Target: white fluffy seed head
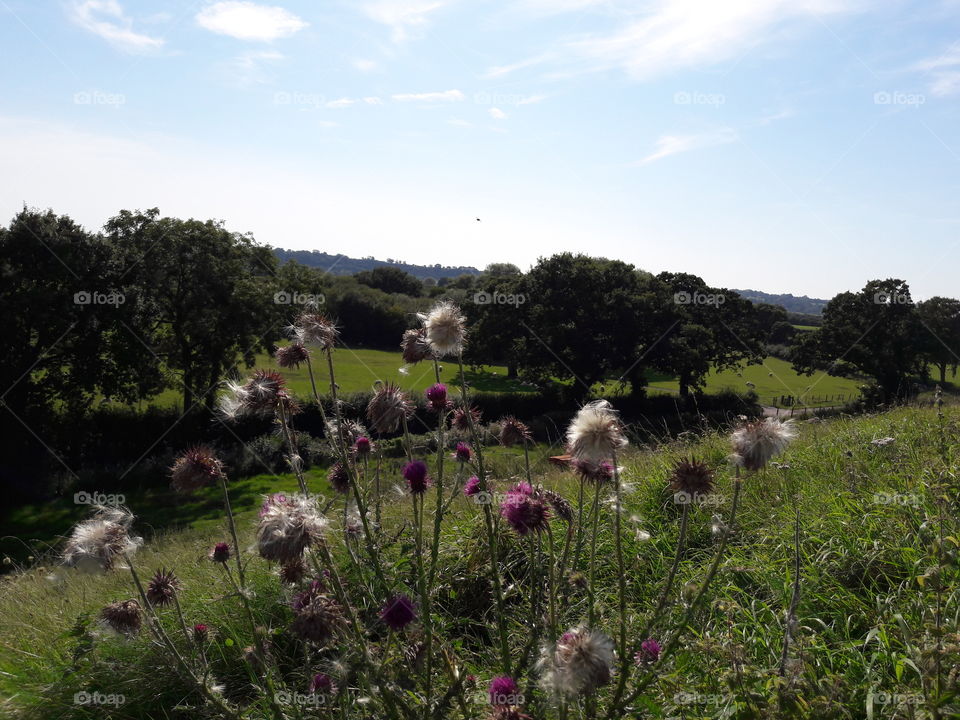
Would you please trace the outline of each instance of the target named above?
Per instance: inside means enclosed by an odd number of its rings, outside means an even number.
[[[764,468],[771,459],[781,453],[796,436],[797,432],[792,419],[783,422],[771,417],[747,423],[734,430],[731,436],[732,451],[731,460],[736,464],[752,472]]]
[[[75,526],[62,554],[62,561],[65,566],[77,568],[85,572],[105,572],[117,567],[117,560],[125,555],[132,555],[143,543],[142,538],[129,534],[134,518],[133,514],[127,508],[96,506],[92,516]]]
[[[541,676],[540,685],[548,692],[570,698],[593,692],[610,681],[616,659],[613,640],[602,633],[579,627],[563,634],[555,645],[548,645],[542,649],[538,667]]]
[[[322,541],[328,522],[319,511],[317,500],[314,496],[294,495],[288,498],[273,496],[268,498],[261,513],[260,520],[257,530],[257,542],[259,554],[265,559],[282,563],[292,562],[301,558],[305,549],[310,546]]]
[[[456,305],[448,301],[441,301],[431,309],[429,313],[417,315],[422,323],[428,345],[435,355],[439,357],[454,355],[459,355],[463,348],[466,336],[465,319],[460,310]]]
[[[625,447],[628,443],[623,431],[623,426],[617,412],[607,400],[598,400],[587,404],[578,412],[568,427],[566,438],[569,452],[577,459],[591,461],[596,463],[612,459],[617,451]]]

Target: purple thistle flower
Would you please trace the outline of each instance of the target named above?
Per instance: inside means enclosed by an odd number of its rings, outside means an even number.
[[[213,562],[226,563],[229,559],[231,555],[230,546],[224,542],[219,542],[214,547],[209,556]]]
[[[514,488],[508,491],[501,504],[500,511],[502,516],[513,529],[520,535],[526,535],[532,532],[540,532],[545,531],[551,514],[548,504],[541,494],[533,492],[529,484],[525,483],[518,483]]]
[[[462,442],[458,442],[454,456],[457,461],[463,463],[470,462],[472,455],[471,447],[466,443]]]
[[[324,673],[317,673],[312,679],[309,690],[310,694],[336,694],[338,689],[332,678],[328,675]]]
[[[412,494],[417,495],[425,493],[431,484],[431,480],[428,476],[428,467],[423,461],[415,460],[406,464],[403,469],[402,474],[407,483]]]
[[[332,488],[338,493],[345,494],[350,490],[350,473],[348,468],[344,463],[337,461],[331,467],[328,473],[328,480]]]
[[[398,631],[404,628],[416,618],[416,608],[414,602],[406,595],[401,593],[393,596],[387,601],[381,610],[380,615],[381,620],[389,627],[393,630]]]
[[[359,436],[354,443],[354,449],[358,456],[365,456],[369,455],[372,449],[372,444],[369,438],[365,436]]]
[[[280,493],[276,493],[269,496],[265,499],[258,514],[261,519],[265,516],[272,506],[286,502],[286,498],[284,494]]]
[[[504,675],[493,678],[489,686],[489,700],[491,705],[498,706],[508,706],[521,704],[516,701],[519,695],[519,689],[517,683],[509,676]]]
[[[442,412],[448,409],[450,405],[447,399],[447,389],[445,385],[441,383],[436,383],[425,391],[429,409],[434,412]]]
[[[475,476],[471,476],[467,481],[463,489],[464,496],[473,496],[479,493],[481,489],[481,483],[479,477]]]
[[[205,624],[199,623],[194,625],[193,630],[193,636],[196,643],[200,644],[206,641],[209,636],[209,627]]]
[[[314,579],[311,583],[308,589],[296,594],[291,601],[291,607],[295,612],[299,612],[310,603],[315,596],[322,595],[325,590],[325,586],[321,579]]]
[[[661,647],[658,641],[652,638],[648,638],[641,643],[641,650],[635,656],[635,660],[637,664],[658,662],[661,652]]]

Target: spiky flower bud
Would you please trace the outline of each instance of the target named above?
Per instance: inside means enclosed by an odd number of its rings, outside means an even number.
[[[197,445],[183,452],[176,460],[171,469],[171,485],[178,493],[190,493],[219,479],[223,473],[223,465],[212,449],[204,445]]]
[[[209,638],[209,627],[205,624],[199,623],[194,625],[193,632],[194,641],[198,644],[204,643]]]
[[[315,594],[297,613],[291,628],[295,635],[306,641],[325,646],[334,636],[343,624],[343,611],[335,600],[322,594]]]
[[[416,364],[431,357],[431,351],[430,346],[426,338],[426,332],[423,328],[406,330],[403,334],[401,342],[402,357],[404,362],[408,364]]]
[[[382,434],[396,431],[403,420],[410,417],[413,412],[413,405],[408,396],[398,386],[388,383],[377,389],[368,404],[366,412],[370,424],[376,431]]]
[[[526,483],[519,483],[508,491],[501,502],[500,513],[514,531],[521,535],[526,535],[530,533],[539,533],[546,530],[551,513],[543,494]]]
[[[142,625],[142,616],[141,607],[138,601],[133,599],[107,604],[101,611],[100,619],[109,628],[122,635],[131,636],[138,633]]]
[[[500,430],[499,439],[500,443],[506,447],[511,447],[518,444],[525,445],[532,441],[532,436],[528,426],[513,416],[506,416],[500,422]]]
[[[423,461],[415,460],[406,464],[403,469],[402,474],[407,483],[411,493],[414,495],[422,495],[430,487],[431,483],[428,473],[428,467]]]
[[[450,407],[450,403],[447,398],[447,389],[445,385],[441,383],[436,383],[425,391],[427,401],[428,409],[432,412],[438,413],[446,411]]]
[[[676,492],[684,494],[692,499],[708,495],[714,491],[714,473],[706,463],[692,458],[683,458],[676,462],[669,480],[671,488]]]
[[[172,602],[181,585],[179,580],[172,571],[162,569],[157,571],[153,577],[149,580],[145,594],[147,599],[151,605],[158,606],[163,606]]]
[[[451,428],[457,433],[462,435],[470,432],[472,427],[479,425],[481,418],[481,411],[477,408],[473,407],[467,408],[461,407],[457,407],[454,411],[451,418]]]
[[[279,573],[281,582],[289,585],[293,585],[299,582],[306,576],[308,569],[302,557],[282,564]]]
[[[225,563],[231,558],[231,550],[229,544],[225,542],[218,542],[213,548],[209,555],[211,561],[218,563]]]
[[[380,612],[380,618],[387,626],[395,631],[401,630],[416,619],[417,615],[415,602],[408,596],[402,593],[393,596],[387,600]]]
[[[608,482],[612,480],[614,476],[614,468],[612,464],[608,462],[596,463],[592,461],[575,459],[571,462],[571,466],[574,470],[582,479],[595,483],[600,484]]]
[[[572,523],[573,517],[573,509],[570,503],[562,495],[555,491],[549,489],[539,488],[541,492],[556,514],[559,518],[568,524]]]
[[[455,450],[454,457],[457,462],[466,463],[470,461],[472,457],[472,452],[470,446],[466,443],[462,442],[458,442]]]
[[[333,464],[328,472],[328,480],[335,491],[342,494],[346,494],[350,489],[350,472],[347,466],[342,461],[338,461]]]
[[[321,313],[305,312],[300,315],[293,325],[288,328],[296,340],[305,345],[313,345],[323,350],[329,350],[335,346],[339,333],[335,323]]]
[[[285,368],[299,368],[300,365],[309,361],[310,355],[308,348],[303,344],[299,342],[294,342],[289,345],[278,348],[275,353],[275,357],[279,366]]]

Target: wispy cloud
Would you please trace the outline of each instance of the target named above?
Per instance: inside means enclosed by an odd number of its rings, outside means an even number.
[[[495,79],[500,78],[522,69],[539,65],[544,63],[554,58],[554,55],[550,53],[545,53],[510,64],[490,67],[481,75],[485,79]]]
[[[429,25],[429,16],[436,11],[448,4],[445,0],[379,0],[363,6],[363,12],[371,19],[392,29],[391,38],[396,43],[402,43],[411,37],[414,33],[421,32]]]
[[[956,43],[945,52],[938,56],[923,60],[916,64],[913,69],[926,73],[930,76],[930,91],[934,96],[943,97],[960,94],[960,46]]]
[[[85,0],[74,2],[71,8],[71,16],[76,23],[85,29],[101,37],[120,49],[134,53],[144,53],[160,49],[164,43],[164,39],[136,32],[132,29],[133,21],[127,17],[120,3],[115,0]]]
[[[502,120],[508,117],[506,113],[499,108],[493,107],[488,110],[489,115],[493,118],[497,120]]]
[[[415,93],[395,94],[391,96],[393,100],[401,102],[454,102],[463,101],[465,97],[462,91],[455,89],[439,92]]]
[[[368,96],[361,98],[342,97],[325,103],[325,107],[332,109],[343,109],[357,104],[376,105],[383,105],[382,99],[376,96]]]
[[[305,21],[281,7],[259,4],[248,1],[236,1],[217,2],[201,10],[196,16],[197,24],[210,31],[243,40],[267,42],[292,35],[308,25]]]
[[[738,135],[733,129],[726,128],[708,133],[689,135],[662,135],[656,142],[654,152],[634,164],[640,166],[649,164],[673,155],[703,148],[732,143],[738,139]]]

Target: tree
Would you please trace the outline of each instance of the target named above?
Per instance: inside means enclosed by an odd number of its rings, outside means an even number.
[[[917,308],[919,320],[926,331],[923,354],[926,360],[939,370],[939,380],[941,384],[946,382],[946,372],[948,367],[952,367],[955,376],[960,360],[960,300],[936,296],[918,304]]]
[[[507,276],[516,277],[522,275],[520,268],[514,264],[510,263],[492,263],[487,265],[483,272],[483,276],[494,277]]]
[[[502,275],[483,275],[477,284],[476,292],[466,298],[462,306],[470,327],[469,340],[466,346],[465,357],[468,362],[475,364],[502,364],[507,366],[508,377],[517,377],[520,358],[518,342],[525,332],[522,322],[526,319],[526,296],[523,291],[523,278],[503,273]]]
[[[657,276],[668,296],[666,301],[673,319],[670,329],[653,351],[654,364],[661,370],[678,375],[680,397],[687,397],[690,390],[700,391],[705,384],[707,374],[712,370],[735,369],[745,362],[749,364],[761,362],[764,355],[763,344],[767,333],[753,304],[733,291],[708,287],[701,278],[690,274],[664,272]]]
[[[180,376],[173,386],[182,389],[184,413],[199,403],[212,410],[220,380],[237,366],[238,359],[251,366],[258,351],[266,349],[281,332],[274,295],[279,289],[275,280],[277,261],[270,248],[256,244],[251,236],[230,232],[220,222],[161,218],[156,208],[143,212],[122,211],[105,224],[106,236],[134,260],[129,273],[135,280],[148,311],[138,329],[143,342],[170,369]]]
[[[358,282],[364,285],[381,290],[387,293],[395,293],[404,294],[416,297],[422,294],[423,285],[419,279],[404,271],[394,267],[385,266],[359,272],[355,276]]]
[[[888,401],[903,397],[908,393],[908,377],[923,370],[921,354],[926,341],[908,285],[900,279],[871,280],[860,292],[844,292],[830,300],[823,312],[823,324],[818,330],[802,334],[794,352],[793,365],[796,370],[810,375],[817,370],[827,370],[844,363],[875,379],[884,400]]]

